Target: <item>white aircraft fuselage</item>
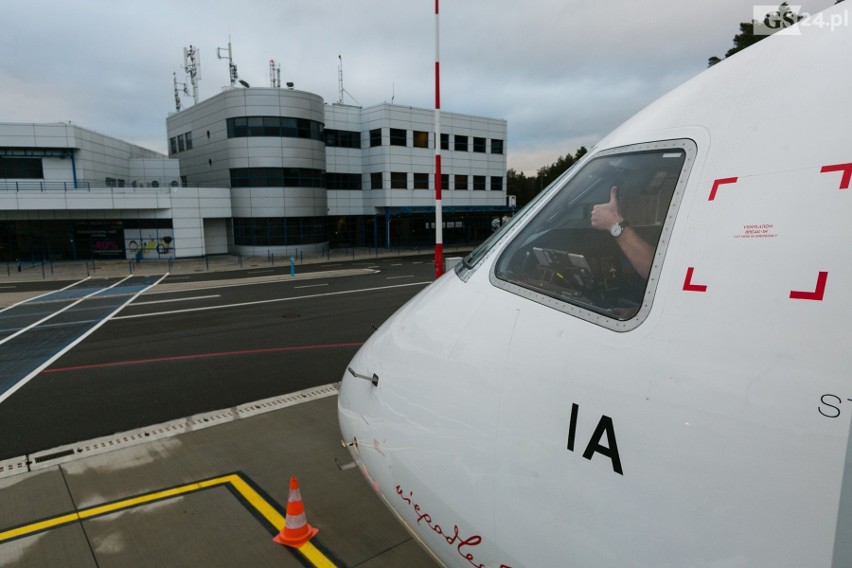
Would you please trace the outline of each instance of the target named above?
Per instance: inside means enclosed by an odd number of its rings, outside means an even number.
[[[584,566],[835,568],[852,566],[852,357],[847,351],[852,332],[852,29],[795,28],[769,38],[704,72],[629,119],[454,270],[430,285],[379,328],[353,359],[340,387],[339,416],[344,442],[376,491],[424,546],[446,567],[525,567]],[[615,200],[619,228],[608,226],[603,205]],[[847,9],[842,3],[825,12],[826,19]]]

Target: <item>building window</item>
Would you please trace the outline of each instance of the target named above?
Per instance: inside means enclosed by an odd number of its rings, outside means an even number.
[[[231,187],[292,187],[325,188],[324,172],[320,170],[304,168],[235,168],[230,170]]]
[[[491,176],[491,184],[490,189],[493,191],[502,191],[503,187],[503,178],[500,176]]]
[[[420,148],[429,148],[429,133],[422,131],[413,131],[413,147]]]
[[[504,146],[502,139],[491,139],[491,154],[503,154],[504,152],[503,146]]]
[[[473,178],[473,190],[478,191],[482,191],[486,190],[486,176],[482,176],[474,175]]]
[[[414,189],[429,189],[429,173],[413,173],[413,185]]]
[[[181,185],[184,187],[188,187],[188,180],[187,176],[183,175],[181,177]]]
[[[390,145],[395,146],[407,146],[407,131],[402,129],[398,129],[390,128]]]
[[[227,130],[227,138],[244,137],[248,135],[247,124],[247,117],[237,117],[235,118],[231,118],[226,120]]]
[[[370,174],[371,190],[379,190],[383,189],[383,177],[381,172],[374,172]]]
[[[468,175],[455,175],[454,178],[455,186],[454,190],[468,190]]]
[[[227,134],[228,138],[251,137],[289,137],[325,141],[324,126],[319,122],[307,119],[287,117],[269,116],[253,116],[251,117],[238,117],[226,119]]]
[[[391,189],[408,189],[407,172],[391,172]]]
[[[468,136],[456,135],[454,137],[454,151],[461,151],[468,152]]]
[[[264,117],[260,116],[248,117],[248,136],[252,137],[271,136],[276,136],[272,132],[268,133],[267,127],[264,123]],[[277,130],[280,134],[280,126]],[[277,118],[276,116],[271,118]]]
[[[187,150],[191,150],[193,148],[191,131],[169,139],[169,151],[170,155]]]
[[[325,134],[326,146],[331,147],[351,148],[360,149],[361,147],[361,136],[360,132],[334,130],[332,129],[325,129]]]
[[[486,153],[486,139],[481,137],[473,137],[473,151],[479,153]]]
[[[445,190],[449,190],[450,188],[450,183],[449,174],[442,174],[441,177],[441,183],[442,191]]]
[[[381,128],[377,129],[370,130],[369,135],[370,143],[370,147],[376,147],[382,145],[382,135]]]
[[[0,157],[0,179],[44,179],[42,161],[40,158],[18,158]]]
[[[449,134],[441,134],[441,149],[445,150],[449,150]]]
[[[361,174],[357,173],[338,173],[326,172],[326,188],[329,190],[351,190],[360,191],[362,188]]]
[[[234,243],[239,246],[290,246],[322,242],[327,240],[326,217],[288,217],[284,218],[233,218]]]

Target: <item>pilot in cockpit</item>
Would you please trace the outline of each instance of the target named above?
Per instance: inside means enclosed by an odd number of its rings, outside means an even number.
[[[650,272],[654,254],[654,248],[640,236],[638,232],[627,222],[620,209],[617,192],[617,186],[613,185],[610,190],[610,198],[608,202],[596,204],[592,207],[590,216],[591,226],[596,229],[609,231],[623,253],[636,271],[646,281]]]

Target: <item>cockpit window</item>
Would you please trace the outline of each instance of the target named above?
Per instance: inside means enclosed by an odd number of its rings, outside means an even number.
[[[515,236],[497,261],[492,281],[496,285],[557,309],[579,316],[609,328],[624,331],[635,328],[643,321],[649,309],[665,249],[689,169],[694,158],[695,146],[689,139],[633,146],[600,153],[566,181],[558,191]]]
[[[536,204],[549,193],[550,189],[555,185],[559,184],[581,162],[577,162],[564,172],[545,189],[539,193],[519,211],[509,218],[487,239],[461,260],[463,261],[456,266],[456,271],[459,276],[464,279],[469,275],[469,271],[475,269],[477,265],[503,237],[516,224],[530,211],[535,208]]]

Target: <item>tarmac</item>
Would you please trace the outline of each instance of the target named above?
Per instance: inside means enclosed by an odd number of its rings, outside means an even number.
[[[79,280],[92,277],[115,277],[133,275],[149,275],[166,274],[177,275],[215,273],[251,270],[274,270],[280,273],[299,272],[299,268],[306,265],[327,264],[351,261],[364,262],[422,255],[434,255],[434,249],[429,247],[378,249],[362,248],[352,248],[330,249],[323,253],[306,254],[299,252],[289,255],[244,256],[224,255],[190,258],[174,258],[163,256],[159,258],[147,258],[138,262],[134,260],[98,259],[67,261],[36,260],[0,261],[0,297],[8,285],[20,282]],[[445,263],[471,252],[471,246],[444,246],[443,251]]]
[[[400,567],[433,567],[439,564],[412,539],[361,475],[340,441],[336,404],[338,384],[330,384],[300,392],[58,448],[29,459],[0,461],[0,566],[67,567],[302,566],[381,568]],[[0,264],[0,307],[32,293],[2,288],[16,282],[77,280],[89,276],[160,274],[214,273],[274,266],[278,259],[225,256],[185,260],[102,261],[23,264],[20,274],[12,264],[5,275]],[[319,530],[317,536],[298,549],[273,542],[285,523],[291,476],[297,478],[308,523]],[[349,250],[301,261],[330,263],[336,260],[361,260],[430,253],[426,250]]]

